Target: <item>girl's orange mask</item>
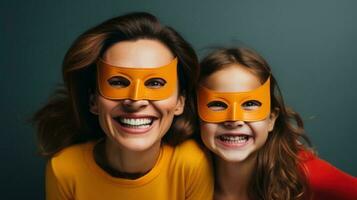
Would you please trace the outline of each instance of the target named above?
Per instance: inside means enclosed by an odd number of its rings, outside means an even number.
[[[117,100],[118,99],[128,99],[137,100],[141,99],[152,100],[161,100],[165,99],[169,97],[173,94],[177,87],[177,57],[168,64],[163,66],[150,68],[126,67],[115,66],[104,62],[102,59],[97,62],[97,74],[98,86],[100,94],[105,98]],[[111,85],[109,80],[114,77],[119,77],[124,78],[130,82],[127,86],[117,87]],[[148,87],[145,83],[149,80],[155,78],[163,79],[165,81],[164,85],[156,88]]]
[[[217,92],[201,86],[198,91],[198,111],[200,118],[204,121],[208,122],[217,123],[227,121],[259,121],[265,119],[269,115],[270,111],[270,78],[262,85],[258,88],[251,91],[243,92]],[[253,101],[258,101],[261,105],[254,109],[250,110],[243,107],[243,104],[248,101]],[[218,110],[210,109],[209,104],[213,102],[219,102],[224,104],[228,107]]]

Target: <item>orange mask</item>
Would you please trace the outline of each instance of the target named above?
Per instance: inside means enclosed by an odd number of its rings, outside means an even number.
[[[104,62],[102,59],[97,62],[98,69],[97,67],[98,73],[97,72],[98,85],[99,91],[102,96],[109,99],[130,99],[137,100],[141,99],[152,100],[162,100],[167,98],[171,96],[174,92],[177,86],[177,57],[168,64],[163,66],[150,68],[138,68],[114,66]],[[164,81],[164,85],[148,85],[152,79],[159,79]],[[117,81],[116,85],[111,84],[111,79],[118,79],[119,76],[122,83],[126,84],[119,84]]]
[[[227,121],[259,121],[265,119],[269,115],[270,111],[270,78],[262,85],[258,88],[251,91],[243,92],[217,92],[201,86],[198,91],[198,111],[200,118],[204,121],[208,122],[217,123]],[[243,104],[248,101],[258,101],[261,105],[251,109],[244,108]],[[209,107],[209,104],[213,102],[218,102],[226,106],[219,110],[215,110]]]

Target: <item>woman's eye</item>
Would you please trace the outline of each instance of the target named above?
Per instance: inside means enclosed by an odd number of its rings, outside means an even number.
[[[211,102],[207,104],[208,108],[212,109],[210,110],[217,111],[224,110],[228,107],[226,103],[218,101],[214,101],[212,102]]]
[[[114,76],[116,77],[111,77],[108,81],[109,84],[113,87],[118,88],[122,88],[126,87],[130,85],[130,81],[127,79],[123,77],[119,76]]]
[[[254,110],[260,107],[261,105],[262,104],[258,101],[254,100],[249,100],[251,101],[247,101],[242,104],[243,109],[246,110]]]
[[[154,78],[147,80],[145,83],[145,85],[146,87],[154,89],[162,87],[166,84],[166,81],[164,79],[160,78]]]

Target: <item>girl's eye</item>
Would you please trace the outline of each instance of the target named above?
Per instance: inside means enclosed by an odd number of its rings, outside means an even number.
[[[163,87],[166,83],[166,81],[164,79],[160,78],[152,78],[150,79],[145,82],[145,86],[149,88],[155,89]]]
[[[214,111],[217,111],[224,110],[228,107],[226,103],[219,101],[213,101],[207,104],[208,108],[209,108]]]
[[[113,76],[115,77],[111,77],[108,81],[109,85],[113,86],[111,87],[120,88],[124,88],[130,85],[130,81],[127,79],[121,76]]]
[[[250,100],[248,101],[247,101],[242,104],[243,109],[246,110],[254,110],[260,107],[261,105],[262,104],[258,101],[254,100]]]

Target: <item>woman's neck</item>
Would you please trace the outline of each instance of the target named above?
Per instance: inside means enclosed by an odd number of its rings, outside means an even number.
[[[244,200],[248,199],[248,189],[249,185],[252,175],[254,167],[256,163],[256,154],[250,156],[245,160],[241,162],[229,162],[217,157],[215,159],[215,177],[216,182],[215,191],[215,199],[233,200],[234,199]]]
[[[113,141],[107,138],[102,142],[97,144],[95,148],[95,152],[96,162],[108,173],[113,176],[118,177],[130,179],[135,179],[140,177],[144,175],[150,171],[154,166],[160,154],[160,142],[153,145],[149,150],[134,152],[136,151],[130,151],[122,148]]]

